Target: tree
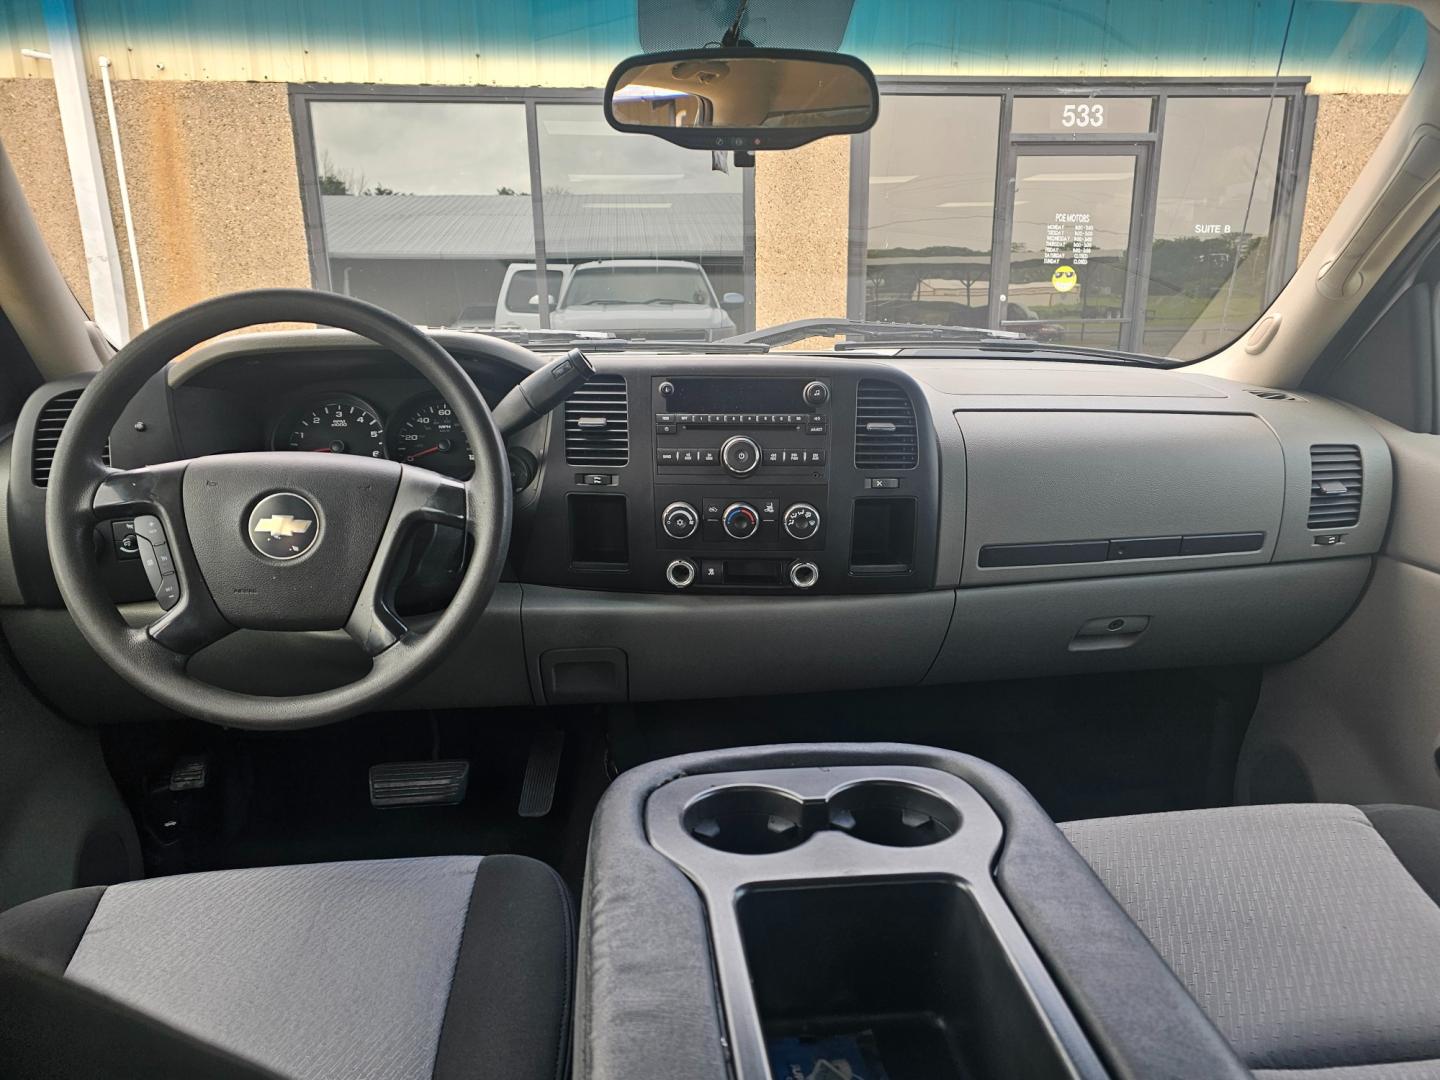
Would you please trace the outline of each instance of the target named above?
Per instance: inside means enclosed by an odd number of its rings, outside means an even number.
[[[321,195],[351,195],[350,185],[346,177],[341,174],[334,164],[328,152],[322,152],[320,162],[320,174],[318,180]]]

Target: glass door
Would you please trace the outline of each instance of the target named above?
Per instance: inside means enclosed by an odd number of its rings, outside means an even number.
[[[1011,181],[1005,244],[997,254],[997,285],[991,324],[1048,342],[1109,348],[1130,348],[1134,339],[1138,301],[1137,274],[1141,248],[1140,206],[1148,164],[1148,146],[1132,144],[1110,145],[1088,143],[1015,145],[1011,151]]]

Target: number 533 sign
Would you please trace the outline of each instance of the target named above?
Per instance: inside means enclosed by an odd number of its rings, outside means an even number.
[[[1105,104],[1098,102],[1084,102],[1080,103],[1068,103],[1063,106],[1061,113],[1061,123],[1064,128],[1101,128],[1105,122]]]

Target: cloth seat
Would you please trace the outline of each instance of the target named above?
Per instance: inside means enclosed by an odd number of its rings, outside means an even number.
[[[1060,826],[1250,1068],[1266,1080],[1415,1080],[1440,1077],[1440,810],[1404,806],[1288,805],[1239,807],[1071,822]]]
[[[201,873],[70,891],[32,901],[0,914],[0,1073],[7,1075],[174,1075],[275,1076],[311,1080],[367,1077],[406,1080],[494,1077],[554,1080],[567,1072],[575,929],[572,901],[558,874],[540,862],[515,856],[423,858],[307,865]],[[113,1040],[143,1059],[131,1062]]]

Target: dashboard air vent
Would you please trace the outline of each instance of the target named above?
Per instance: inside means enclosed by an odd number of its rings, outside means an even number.
[[[1291,401],[1298,400],[1293,396],[1283,391],[1266,388],[1253,388],[1245,391],[1254,396],[1268,400],[1281,401]]]
[[[626,386],[623,376],[612,374],[597,374],[566,401],[564,414],[566,457],[567,464],[608,467],[624,467],[628,461],[628,411]]]
[[[1311,447],[1311,487],[1308,528],[1329,530],[1353,527],[1358,524],[1361,504],[1363,473],[1361,452],[1357,446],[1341,444],[1316,444]]]
[[[917,465],[917,429],[913,405],[904,390],[895,384],[863,378],[858,387],[855,438],[855,466],[859,469],[911,469]]]
[[[81,394],[81,388],[61,393],[46,403],[37,417],[32,439],[32,454],[31,479],[35,486],[42,488],[47,487],[57,445],[61,434]],[[110,462],[108,442],[102,453],[102,459],[107,466]]]

